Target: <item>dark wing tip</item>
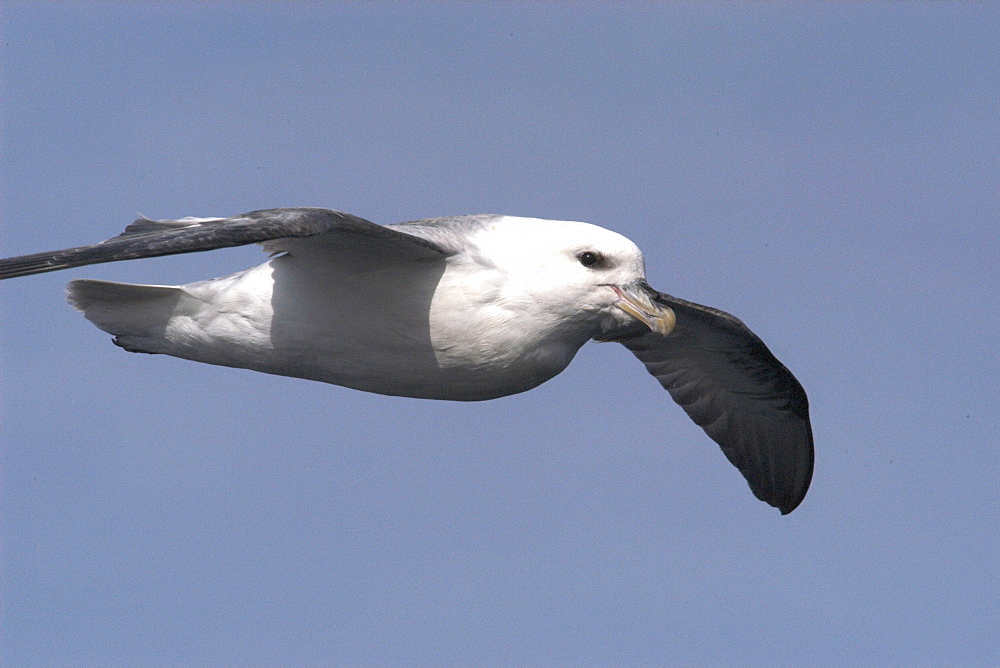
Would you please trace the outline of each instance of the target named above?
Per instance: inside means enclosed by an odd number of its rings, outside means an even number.
[[[804,428],[807,434],[802,443],[796,450],[799,456],[794,467],[794,473],[791,477],[791,484],[790,488],[771,499],[763,499],[778,509],[782,515],[787,515],[796,509],[803,501],[810,487],[814,466],[814,447],[811,427],[807,417],[804,421]]]
[[[718,442],[729,459],[743,474],[755,495],[763,501],[779,509],[782,515],[790,513],[801,504],[810,487],[814,466],[814,444],[806,394],[798,380],[764,347],[767,357],[762,354],[756,357],[758,364],[765,364],[775,372],[773,377],[761,384],[761,392],[749,398],[759,410],[753,413],[746,405],[746,397],[729,405],[730,423],[744,422],[741,428],[718,431],[705,427],[709,435]]]
[[[786,405],[780,397],[801,388],[791,375],[770,385],[771,391],[765,395],[728,397],[724,390],[712,397],[707,406],[699,406],[697,401],[689,404],[691,397],[685,392],[670,392],[674,397],[717,444],[729,460],[741,473],[757,498],[787,514],[800,505],[810,486],[814,464],[813,437],[806,407]]]

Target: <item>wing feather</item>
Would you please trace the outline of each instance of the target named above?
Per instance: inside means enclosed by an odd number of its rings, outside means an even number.
[[[322,208],[283,208],[256,211],[227,218],[193,218],[157,221],[141,218],[128,226],[122,234],[97,244],[0,260],[0,280],[94,264],[212,250],[285,239],[301,239],[323,235],[357,234],[369,237],[374,241],[408,244],[433,254],[448,255],[451,251],[427,238],[398,229],[391,229],[350,214]]]
[[[678,319],[674,331],[665,337],[650,332],[622,341],[699,426],[720,445],[727,458],[741,471],[755,496],[787,514],[798,506],[807,492],[813,472],[814,449],[806,394],[800,383],[755,334],[737,318],[725,312],[660,293],[655,299],[673,309]]]

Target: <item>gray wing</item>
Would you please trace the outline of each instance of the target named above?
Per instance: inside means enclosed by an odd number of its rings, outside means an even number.
[[[728,313],[660,293],[655,299],[674,310],[677,319],[674,331],[665,337],[650,332],[622,341],[699,426],[720,445],[727,458],[741,471],[756,496],[786,514],[795,509],[805,496],[812,478],[814,451],[806,393],[798,381],[754,333],[738,319]]]
[[[382,226],[350,214],[322,208],[282,208],[256,211],[227,218],[168,220],[157,221],[141,218],[128,226],[122,234],[97,244],[0,260],[0,280],[93,264],[211,250],[273,241],[280,239],[302,239],[324,235],[350,234],[368,236],[374,241],[408,244],[432,255],[451,255],[454,251],[420,234]],[[276,246],[266,245],[269,250]],[[288,250],[294,252],[292,244]],[[287,250],[276,244],[278,249]]]

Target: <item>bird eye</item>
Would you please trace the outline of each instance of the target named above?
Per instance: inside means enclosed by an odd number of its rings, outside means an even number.
[[[578,255],[578,259],[581,264],[586,267],[591,267],[600,263],[603,259],[600,253],[589,251],[584,251]]]

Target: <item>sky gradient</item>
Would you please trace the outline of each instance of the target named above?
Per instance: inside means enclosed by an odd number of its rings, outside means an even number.
[[[135,217],[223,216],[277,206],[325,206],[384,223],[451,214],[494,213],[587,221],[622,232],[644,249],[651,286],[742,318],[798,377],[809,394],[817,455],[813,487],[800,508],[786,518],[753,497],[739,473],[621,345],[589,343],[564,373],[532,392],[480,404],[387,398],[300,380],[124,352],[64,303],[64,285],[72,277],[173,284],[218,276],[264,261],[256,247],[92,267],[8,281],[0,287],[0,660],[4,665],[497,664],[985,665],[1000,662],[998,315],[1000,167],[1000,7],[991,3],[636,3],[0,3],[0,256],[88,244],[113,236]]]

